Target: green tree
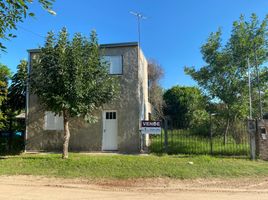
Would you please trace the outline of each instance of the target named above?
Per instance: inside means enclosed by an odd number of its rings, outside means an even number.
[[[8,92],[7,97],[4,101],[1,107],[1,108],[5,121],[4,129],[10,131],[8,132],[12,132],[16,130],[21,130],[19,131],[25,130],[25,121],[23,120],[17,121],[19,120],[15,117],[22,112],[25,108],[26,104],[26,94],[27,72],[27,61],[23,60],[21,60],[19,65],[17,67],[17,71],[11,78],[11,84],[8,89]],[[12,134],[10,134],[8,146],[9,151],[11,151],[13,146],[12,143],[13,138]]]
[[[197,70],[193,67],[186,67],[185,72],[191,76],[211,99],[211,101],[218,102],[224,105],[223,116],[224,114],[226,120],[225,141],[226,144],[226,135],[230,126],[230,123],[234,121],[238,118],[245,118],[248,114],[248,74],[248,60],[252,67],[250,69],[255,83],[251,85],[256,92],[256,87],[260,86],[264,79],[260,80],[259,75],[259,66],[266,62],[268,53],[267,26],[267,17],[260,23],[255,14],[252,14],[250,22],[247,22],[242,15],[239,20],[234,22],[231,36],[225,45],[222,44],[221,34],[221,30],[211,34],[206,43],[201,47],[201,52],[206,65]]]
[[[16,36],[10,32],[13,31],[11,30],[17,29],[17,23],[19,22],[23,22],[26,17],[29,16],[33,17],[34,13],[29,11],[29,5],[34,1],[32,0],[0,0],[0,39],[4,39],[5,40]],[[38,0],[42,7],[50,13],[55,15],[55,13],[52,9],[52,5],[55,0]],[[0,49],[5,51],[6,47],[2,44],[4,43],[0,42]]]
[[[39,59],[35,62],[33,64],[30,81],[32,92],[38,96],[44,108],[55,113],[63,116],[64,124],[63,158],[68,158],[68,148],[70,135],[69,126],[70,117],[82,117],[89,122],[93,122],[97,120],[94,112],[102,107],[102,105],[115,98],[118,92],[118,82],[115,77],[109,76],[107,63],[102,60],[100,56],[100,52],[96,32],[92,31],[90,39],[83,37],[78,32],[70,42],[66,28],[63,28],[60,33],[57,39],[52,32],[49,32],[46,41],[45,46],[41,48]]]
[[[0,114],[0,129],[2,129],[4,128],[6,123],[6,119],[5,115],[3,111],[3,106],[6,100],[7,100],[8,90],[8,82],[10,78],[11,74],[11,73],[8,67],[2,64],[0,64],[0,109],[1,107]]]
[[[8,97],[8,102],[9,106],[12,110],[12,111],[17,113],[18,114],[23,110],[25,109],[26,103],[26,95],[27,77],[28,77],[27,72],[27,68],[28,62],[25,60],[21,60],[19,65],[17,67],[17,72],[12,76],[11,80],[11,84],[9,88]]]
[[[187,87],[175,86],[167,90],[164,94],[164,100],[166,104],[165,111],[165,115],[169,116],[173,122],[174,129],[175,128],[188,128],[194,125],[195,124],[201,124],[201,122],[206,121],[208,117],[208,115],[205,109],[206,107],[206,98],[204,97],[199,89],[194,87]]]

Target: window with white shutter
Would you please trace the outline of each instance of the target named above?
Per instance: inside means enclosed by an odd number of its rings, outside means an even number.
[[[63,117],[58,115],[54,115],[56,114],[50,111],[46,111],[45,113],[45,117],[44,122],[45,120],[44,126],[44,130],[61,130],[65,129],[63,127]]]

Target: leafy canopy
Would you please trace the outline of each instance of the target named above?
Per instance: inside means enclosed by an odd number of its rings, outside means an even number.
[[[177,128],[185,128],[190,126],[194,123],[193,122],[197,123],[197,119],[204,120],[208,119],[207,118],[207,114],[205,110],[206,104],[206,98],[204,97],[199,89],[194,87],[185,87],[175,86],[170,89],[167,90],[164,94],[164,100],[166,104],[165,113],[165,115],[167,115],[171,118],[173,122],[173,126]]]
[[[118,83],[116,78],[109,75],[107,63],[101,59],[100,51],[95,30],[91,32],[90,39],[83,37],[80,33],[76,33],[71,41],[65,27],[63,28],[57,37],[51,32],[49,31],[44,48],[42,47],[37,60],[33,63],[30,81],[31,81],[31,89],[39,98],[45,108],[61,115],[63,111],[68,113],[68,117],[82,116],[88,121],[95,121],[94,111],[99,108],[104,104],[109,102],[116,97],[118,89]]]
[[[14,29],[17,29],[17,23],[19,22],[23,22],[26,17],[29,16],[33,17],[34,13],[29,11],[29,4],[33,3],[34,0],[0,0],[0,39],[8,39],[16,36],[10,32]],[[52,9],[52,5],[55,0],[38,0],[38,1],[44,9],[51,13],[51,14],[55,14],[55,13]],[[5,51],[6,47],[2,44],[4,43],[0,42],[0,49]]]
[[[27,73],[27,68],[28,62],[25,60],[21,60],[19,65],[17,67],[17,72],[12,76],[11,80],[11,84],[9,88],[8,97],[8,104],[10,108],[14,111],[17,111],[18,113],[23,110],[25,109],[26,103],[26,90],[28,74]]]
[[[8,82],[11,76],[11,73],[8,67],[2,64],[0,64],[0,109],[1,107],[0,114],[0,129],[3,129],[5,126],[6,118],[5,114],[2,109],[4,104],[7,99],[8,89]]]
[[[185,72],[198,82],[198,84],[209,97],[213,100],[219,101],[225,105],[225,109],[228,116],[239,117],[245,117],[248,112],[248,77],[247,73],[248,69],[247,59],[251,65],[251,71],[253,70],[253,66],[256,68],[266,62],[268,57],[267,23],[268,17],[266,17],[261,23],[255,14],[252,14],[250,21],[246,21],[242,15],[239,20],[234,22],[231,36],[225,45],[222,44],[222,31],[220,30],[211,34],[206,42],[201,48],[201,52],[206,65],[197,70],[193,67],[186,67]],[[252,76],[253,84],[253,92],[256,87],[256,72],[253,71]],[[261,81],[265,81],[263,78]]]

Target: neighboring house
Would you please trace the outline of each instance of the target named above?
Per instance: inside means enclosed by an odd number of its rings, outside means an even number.
[[[141,143],[141,138],[139,130],[141,120],[147,120],[151,109],[148,99],[148,84],[147,61],[139,47],[137,42],[132,43],[126,43],[110,44],[100,45],[104,56],[110,63],[110,71],[111,76],[118,76],[120,79],[120,97],[115,101],[103,106],[103,110],[101,110],[96,113],[99,119],[97,123],[89,124],[80,118],[75,118],[70,121],[70,129],[71,135],[69,147],[69,151],[116,151],[130,153],[136,153],[140,151]],[[55,116],[52,112],[44,110],[41,106],[36,95],[32,94],[28,86],[27,99],[26,128],[26,151],[58,151],[62,149],[63,137],[63,119],[59,116]],[[29,73],[31,69],[31,64],[40,50],[34,49],[29,51]],[[147,139],[144,144],[149,144]]]

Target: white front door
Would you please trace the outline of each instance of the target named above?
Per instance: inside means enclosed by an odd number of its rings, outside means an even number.
[[[115,111],[103,111],[103,133],[102,146],[102,150],[116,150],[118,149],[117,138],[117,131],[118,127],[117,120],[117,112]]]

